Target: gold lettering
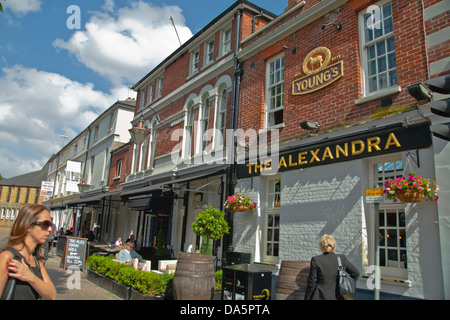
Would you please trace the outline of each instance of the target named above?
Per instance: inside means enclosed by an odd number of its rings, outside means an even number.
[[[339,71],[338,67],[333,67],[332,70],[333,78],[338,76],[339,75]]]
[[[252,170],[252,166],[255,164],[247,164],[247,166],[249,169],[249,174],[253,173],[251,172]]]
[[[317,85],[323,84],[323,73],[318,73],[320,74],[315,75],[316,79],[316,85],[319,86]]]
[[[287,165],[286,162],[283,156],[282,156],[279,161],[279,165],[278,168],[281,168],[279,167],[284,166],[286,169]]]
[[[373,148],[377,151],[379,151],[382,149],[378,146],[380,142],[380,138],[378,137],[367,138],[367,144],[368,152],[372,152],[372,148]]]
[[[327,82],[329,81],[331,77],[330,72],[329,70],[328,70],[324,72],[324,81]]]
[[[339,158],[340,157],[339,153],[341,153],[344,155],[342,156],[348,157],[348,143],[345,143],[344,147],[346,148],[344,150],[341,146],[337,145],[336,146],[336,158]]]
[[[298,92],[299,91],[301,91],[301,83],[297,82],[296,84]]]
[[[316,149],[314,153],[311,149],[310,152],[312,156],[311,161],[310,159],[310,163],[314,162],[315,161],[320,162],[320,160],[317,156],[317,155],[320,150],[321,149]]]
[[[303,165],[307,164],[307,162],[305,158],[305,157],[307,153],[308,152],[301,152],[303,153],[299,153],[298,156],[298,163],[299,165]]]
[[[301,90],[304,91],[307,89],[308,89],[308,82],[307,80],[303,80],[301,83]]]
[[[352,141],[351,143],[352,155],[358,155],[362,153],[363,153],[365,146],[364,142],[362,140],[358,140],[356,141]],[[360,147],[359,151],[358,149],[357,151],[356,147],[358,144]]]
[[[393,145],[397,147],[401,147],[401,146],[396,137],[394,133],[391,133],[388,138],[388,140],[384,149],[388,149],[391,145]]]
[[[270,158],[268,161],[267,159],[264,163],[264,171],[270,171],[272,170],[271,165],[271,161],[272,161]]]
[[[292,155],[289,155],[289,167],[297,166],[297,163],[294,162],[293,164],[292,159]]]
[[[258,170],[261,171],[262,165],[262,163],[258,164],[260,165],[256,164],[255,165],[255,174]]]
[[[316,77],[312,76],[308,78],[308,87],[311,88],[315,87],[315,78]]]
[[[329,147],[326,147],[326,148],[323,155],[322,160],[323,161],[327,158],[334,159],[334,158]]]

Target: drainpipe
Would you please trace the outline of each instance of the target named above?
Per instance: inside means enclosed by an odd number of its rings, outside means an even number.
[[[235,51],[234,54],[233,79],[232,102],[230,112],[230,128],[233,133],[233,140],[231,145],[227,146],[230,150],[228,157],[232,160],[231,163],[227,169],[227,189],[226,196],[232,195],[234,193],[234,189],[236,182],[236,166],[235,162],[236,142],[234,133],[237,128],[240,92],[240,84],[242,73],[242,66],[237,57],[240,46],[240,37],[241,27],[242,9],[238,9],[236,15]],[[233,231],[233,215],[229,214],[227,216],[227,221],[230,227],[230,233],[224,237],[224,243],[223,250],[231,251],[235,249],[232,247]]]
[[[261,17],[259,16],[263,16],[263,11],[264,10],[260,9],[260,13],[259,15],[255,15],[252,20],[252,35],[255,31],[256,27],[256,18]]]

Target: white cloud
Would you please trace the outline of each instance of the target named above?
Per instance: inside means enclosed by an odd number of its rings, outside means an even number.
[[[4,9],[9,9],[13,11],[15,15],[21,17],[31,12],[35,12],[40,11],[42,1],[40,0],[10,0],[12,1],[7,1],[4,5]]]
[[[61,134],[67,134],[66,144],[98,117],[99,114],[109,107],[118,99],[125,100],[128,94],[128,87],[117,87],[108,94],[95,89],[93,84],[76,82],[57,74],[17,65],[10,68],[4,68],[0,74],[0,86],[2,94],[0,96],[0,172],[3,176],[8,177],[40,169],[50,157],[54,153],[60,150],[62,143]]]
[[[185,20],[182,14],[182,10],[177,6],[158,7],[142,1],[134,2],[128,7],[118,9],[114,15],[111,11],[114,5],[113,1],[107,0],[102,8],[110,13],[95,11],[83,30],[76,31],[69,40],[56,39],[53,44],[58,49],[64,49],[71,53],[84,65],[110,80],[115,85],[125,82],[136,82],[176,49],[179,45],[178,39],[169,17],[172,16],[177,25],[177,30],[182,41],[188,40],[192,35],[191,31],[185,25]]]

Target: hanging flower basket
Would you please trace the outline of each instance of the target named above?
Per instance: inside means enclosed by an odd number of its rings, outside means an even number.
[[[231,212],[247,212],[248,210],[252,210],[252,211],[256,209],[256,202],[253,202],[252,199],[242,194],[237,193],[233,195],[228,197],[224,204],[225,208],[226,209]]]
[[[411,189],[400,189],[402,190],[398,190],[395,192],[397,197],[401,202],[408,203],[415,203],[419,202],[423,200],[425,196],[424,191],[418,191]]]
[[[234,212],[245,212],[249,210],[250,206],[249,204],[245,204],[235,203],[231,205],[231,210]]]
[[[414,203],[422,201],[424,199],[432,201],[437,202],[438,198],[437,192],[439,189],[435,181],[430,182],[430,180],[422,177],[411,171],[408,178],[402,177],[396,178],[385,182],[385,191],[387,198],[393,200],[395,203],[399,200],[403,202],[410,203]]]

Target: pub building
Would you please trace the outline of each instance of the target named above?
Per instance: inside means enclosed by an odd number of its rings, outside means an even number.
[[[381,297],[442,299],[450,297],[449,251],[448,246],[449,232],[445,222],[449,217],[446,181],[449,149],[445,141],[434,136],[430,127],[443,119],[409,94],[407,87],[448,73],[444,59],[438,53],[449,49],[432,35],[449,25],[431,27],[435,20],[445,17],[446,1],[423,0],[423,5],[409,1],[317,0],[279,2],[285,9],[279,17],[247,1],[238,0],[132,86],[137,95],[130,142],[111,154],[110,184],[114,205],[104,227],[111,242],[119,235],[125,240],[132,232],[136,237],[138,250],[144,258],[154,258],[159,235],[162,229],[170,256],[177,258],[180,252],[195,252],[202,242],[191,230],[196,215],[209,206],[223,210],[226,197],[237,191],[251,197],[257,204],[256,210],[226,215],[231,227],[231,234],[216,242],[213,250],[218,267],[231,263],[231,257],[242,257],[271,269],[276,276],[282,260],[309,261],[313,255],[319,255],[318,241],[323,234],[332,234],[337,240],[337,252],[345,254],[364,276],[358,282],[359,298],[372,298],[366,281],[371,279],[370,267],[374,265],[375,221],[379,221],[381,281]],[[375,213],[373,204],[366,202],[364,190],[382,185],[387,178],[406,175],[412,170],[439,183],[441,197],[437,203],[424,201],[413,204],[384,200]],[[233,141],[239,130],[250,139]]]
[[[322,254],[317,243],[324,234],[334,235],[337,245],[336,253],[344,253],[360,271],[357,299],[372,299],[376,247],[379,247],[380,293],[381,299],[448,299],[450,295],[448,207],[449,148],[446,141],[432,134],[433,126],[446,120],[431,112],[426,99],[412,97],[412,85],[449,74],[448,58],[443,58],[436,52],[448,52],[448,34],[437,40],[435,32],[449,27],[448,10],[444,1],[402,1],[333,0],[329,1],[289,1],[289,7],[271,23],[243,40],[237,58],[243,66],[237,127],[249,132],[256,132],[258,138],[239,142],[241,147],[236,172],[236,191],[251,197],[257,204],[257,210],[233,214],[233,245],[235,252],[250,253],[252,261],[280,267],[282,260],[310,261],[311,257]],[[383,188],[386,180],[402,176],[408,177],[410,170],[435,181],[440,186],[438,202],[424,200],[417,203],[394,202],[384,196],[377,206],[365,197],[366,189]],[[446,97],[433,92],[433,101]],[[434,23],[441,18],[444,24]],[[271,140],[268,148],[263,144]]]

